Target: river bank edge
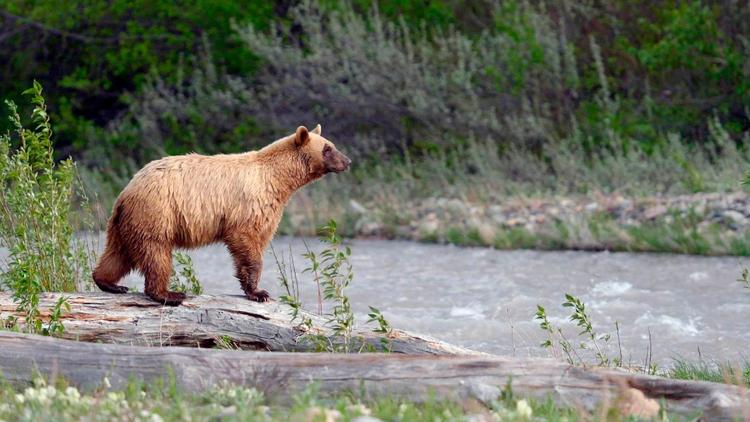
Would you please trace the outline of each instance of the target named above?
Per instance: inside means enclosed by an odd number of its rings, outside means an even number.
[[[318,208],[307,195],[294,198],[287,208],[278,234],[314,236],[316,228],[331,218],[338,220],[341,233],[349,237],[394,239],[471,246],[481,246],[504,249],[578,250],[682,253],[686,254],[750,256],[750,194],[743,192],[724,193],[702,193],[678,196],[629,198],[621,195],[596,194],[582,197],[514,198],[495,203],[480,203],[452,198],[430,198],[410,201],[400,204],[367,202],[351,199],[335,207]]]

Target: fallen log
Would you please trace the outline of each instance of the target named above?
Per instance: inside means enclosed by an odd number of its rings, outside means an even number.
[[[318,351],[322,344],[340,346],[343,340],[333,334],[323,317],[304,311],[300,311],[300,317],[308,318],[312,323],[311,327],[302,326],[299,321],[291,322],[290,307],[279,302],[256,303],[241,296],[215,296],[205,295],[189,298],[180,307],[163,307],[141,294],[74,293],[43,293],[40,298],[39,308],[43,319],[49,319],[49,312],[61,296],[66,297],[71,309],[60,317],[66,331],[61,337],[80,341],[152,346],[178,346],[211,348],[227,342],[242,350],[285,351],[293,352]],[[353,334],[354,349],[383,351],[384,347],[395,353],[416,354],[475,354],[479,353],[421,335],[395,329],[387,338],[368,329],[356,329]],[[9,294],[0,292],[0,319],[16,318],[23,324],[23,315],[17,312],[17,307]]]
[[[38,374],[51,377],[60,376],[79,388],[96,388],[106,376],[114,388],[121,387],[134,377],[149,382],[173,377],[178,387],[191,391],[198,391],[225,380],[239,385],[252,386],[265,392],[272,399],[287,400],[314,380],[323,394],[348,391],[370,397],[383,394],[405,399],[420,401],[432,397],[457,400],[472,398],[485,402],[497,398],[508,382],[518,396],[550,397],[559,404],[591,410],[601,405],[623,406],[622,400],[640,400],[658,407],[658,400],[665,405],[667,411],[684,414],[699,411],[709,420],[750,419],[750,404],[746,389],[735,386],[703,382],[673,380],[606,369],[585,369],[549,359],[520,359],[486,355],[451,356],[386,354],[273,353],[200,349],[179,347],[163,348],[87,343],[0,331],[0,371],[5,379],[14,384],[27,384]],[[641,403],[629,402],[626,408],[645,408]]]

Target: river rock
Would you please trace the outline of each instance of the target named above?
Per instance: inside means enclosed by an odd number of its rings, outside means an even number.
[[[536,224],[544,224],[546,220],[546,216],[543,214],[536,214],[538,215],[534,215],[531,217],[531,221]]]
[[[507,219],[504,223],[506,226],[513,227],[521,225],[525,225],[526,221],[520,218],[509,218],[511,219]]]
[[[352,418],[352,422],[384,422],[380,419],[372,416],[366,415],[368,416],[359,416],[353,419]]]
[[[494,226],[490,224],[482,223],[478,223],[476,226],[480,238],[484,244],[489,245],[493,245],[496,235],[496,231]]]
[[[353,199],[351,199],[349,203],[349,208],[354,212],[358,214],[367,214],[368,210],[361,204],[357,201]]]
[[[426,234],[430,234],[435,233],[439,230],[440,226],[440,220],[434,212],[431,212],[423,218],[418,227],[419,232]]]
[[[366,219],[360,219],[357,223],[355,227],[356,232],[361,235],[366,236],[380,236],[383,232],[383,227],[381,223],[372,220]]]
[[[400,225],[395,228],[395,236],[402,239],[409,238],[412,236],[413,231],[409,226],[405,225]]]
[[[747,218],[741,213],[737,211],[733,210],[728,210],[723,212],[723,217],[729,220],[735,224],[739,226],[743,226],[747,224]]]
[[[666,206],[662,205],[657,205],[644,210],[643,217],[647,220],[652,220],[663,215],[667,213],[668,210]]]

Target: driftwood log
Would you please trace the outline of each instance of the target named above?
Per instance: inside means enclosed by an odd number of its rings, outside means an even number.
[[[214,296],[206,295],[188,298],[180,307],[163,307],[141,294],[74,293],[46,293],[41,295],[39,307],[43,318],[49,318],[49,312],[61,296],[65,296],[72,309],[61,316],[65,331],[62,337],[72,340],[150,346],[177,346],[211,348],[226,340],[238,348],[248,350],[302,352],[319,350],[321,341],[339,346],[342,340],[334,336],[322,317],[301,310],[300,316],[312,320],[312,329],[301,326],[298,319],[292,324],[288,306],[274,301],[263,303],[252,302],[241,296]],[[388,339],[387,345],[393,353],[416,354],[475,354],[479,353],[424,336],[395,329]],[[0,320],[16,317],[23,325],[23,316],[16,311],[17,307],[8,293],[0,293]],[[383,336],[365,328],[353,332],[354,338],[362,340],[376,350],[383,350]],[[313,341],[306,335],[316,335],[319,341]]]
[[[612,370],[578,368],[552,359],[520,359],[486,355],[451,356],[384,354],[274,353],[200,349],[179,347],[163,348],[87,343],[0,331],[0,371],[5,379],[15,384],[29,383],[36,374],[52,377],[62,376],[74,385],[84,388],[100,386],[105,376],[116,389],[134,377],[148,382],[173,376],[178,386],[190,391],[198,391],[224,380],[261,389],[273,400],[285,400],[313,381],[317,382],[322,393],[351,392],[369,397],[385,394],[418,401],[431,397],[459,400],[470,398],[485,401],[496,398],[510,381],[514,393],[522,396],[551,397],[559,404],[591,410],[601,405],[616,405],[635,396],[656,406],[658,401],[666,406],[667,411],[685,414],[700,412],[709,420],[749,420],[750,403],[746,389],[729,385],[673,380]],[[629,403],[637,409],[640,403]]]

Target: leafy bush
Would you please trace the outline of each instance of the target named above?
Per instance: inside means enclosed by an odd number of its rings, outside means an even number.
[[[750,6],[734,2],[608,1],[589,4],[543,3],[521,0],[484,1],[413,0],[289,2],[248,2],[205,0],[179,5],[165,1],[115,1],[102,5],[79,1],[64,2],[11,0],[2,5],[0,39],[7,47],[0,52],[5,77],[0,83],[0,92],[12,92],[33,74],[44,74],[54,95],[59,134],[66,152],[86,153],[91,162],[131,155],[137,166],[156,155],[192,151],[229,151],[254,145],[301,123],[314,124],[323,119],[331,136],[357,143],[357,151],[422,153],[440,146],[461,147],[467,139],[490,140],[499,151],[513,145],[544,156],[548,147],[573,140],[584,144],[584,155],[638,144],[648,155],[673,133],[685,143],[706,143],[712,139],[708,117],[718,119],[734,143],[746,143],[750,119],[746,110],[750,94],[747,62]],[[180,76],[185,68],[198,68],[202,78]],[[209,45],[213,54],[203,54]]]
[[[15,104],[9,101],[10,119],[16,130],[0,137],[0,178],[2,189],[0,193],[0,245],[8,248],[9,256],[0,280],[12,293],[14,299],[19,305],[18,309],[25,314],[29,328],[40,332],[42,328],[38,308],[39,294],[44,291],[72,292],[83,286],[82,276],[89,274],[86,249],[74,239],[73,229],[69,221],[75,169],[72,161],[68,159],[58,164],[53,159],[52,132],[41,85],[35,82],[33,87],[23,93],[29,95],[34,108],[31,115],[32,129],[24,128]],[[60,311],[66,305],[61,301],[53,314],[59,317]]]
[[[301,123],[310,125],[322,120],[327,136],[358,160],[353,178],[325,181],[331,190],[319,195],[324,202],[346,203],[350,197],[377,203],[385,197],[407,198],[421,195],[482,198],[525,192],[587,193],[598,191],[632,194],[667,194],[736,189],[736,176],[747,166],[750,134],[739,120],[729,120],[719,111],[671,126],[659,124],[658,109],[672,104],[618,78],[624,71],[613,48],[626,48],[603,36],[585,38],[565,25],[603,11],[574,9],[556,21],[543,9],[524,1],[508,1],[497,4],[492,25],[479,35],[442,27],[415,27],[384,18],[375,8],[364,14],[344,5],[329,11],[308,2],[288,12],[295,25],[279,25],[272,33],[237,24],[236,33],[263,62],[254,77],[237,77],[217,69],[208,53],[191,72],[178,74],[176,86],[161,77],[150,80],[125,115],[110,124],[109,138],[139,162],[167,153],[230,151],[260,146]],[[634,38],[627,50],[651,49],[649,41]],[[700,138],[692,137],[695,127],[706,128]],[[721,51],[738,50],[733,44]]]
[[[156,78],[147,83],[123,117],[112,123],[108,143],[131,145],[138,139],[151,158],[161,152],[179,153],[195,149],[212,152],[259,144],[248,137],[261,137],[262,142],[304,122],[310,125],[325,117],[326,132],[334,139],[353,136],[359,154],[416,148],[416,152],[458,144],[468,138],[491,139],[518,146],[553,138],[555,124],[568,124],[570,116],[550,111],[553,107],[564,107],[554,99],[563,98],[563,90],[577,79],[574,61],[565,58],[573,51],[558,46],[557,35],[549,19],[527,6],[518,6],[500,31],[488,31],[478,38],[450,29],[438,33],[431,29],[415,29],[405,24],[384,20],[375,8],[363,15],[344,5],[330,12],[307,1],[289,12],[294,25],[279,25],[272,31],[261,31],[252,26],[234,25],[239,37],[264,63],[251,78],[239,78],[216,69],[211,54],[205,54],[196,69],[186,78],[178,71],[175,84],[164,78]],[[508,10],[499,8],[497,14],[499,20]],[[514,34],[524,33],[522,40]]]
[[[320,261],[313,254],[311,260],[312,266],[307,270],[315,272],[319,271],[319,279],[315,281],[323,288],[323,296],[324,300],[330,301],[333,305],[328,315],[328,322],[331,326],[334,334],[343,338],[344,342],[344,352],[348,354],[351,343],[352,331],[354,327],[354,316],[349,299],[345,291],[354,276],[349,258],[351,254],[351,248],[342,246],[342,239],[337,233],[337,225],[333,219],[327,224],[321,228],[321,239],[327,246],[320,254]]]
[[[354,338],[355,316],[346,289],[355,276],[350,261],[351,249],[343,244],[343,240],[338,231],[336,220],[329,220],[327,224],[319,228],[320,241],[325,244],[325,248],[317,254],[308,248],[302,256],[308,260],[308,266],[301,272],[310,274],[318,289],[318,314],[326,317],[326,324],[340,341],[332,345],[327,337],[314,334],[305,335],[306,340],[314,342],[320,351],[349,353],[358,350],[375,351],[360,338]],[[300,324],[309,329],[313,323],[309,317],[300,317],[301,305],[299,279],[290,250],[288,264],[283,255],[279,257],[272,247],[272,252],[279,271],[279,281],[286,293],[280,297],[280,301],[290,307],[291,321],[301,318]],[[377,327],[372,330],[385,336],[380,339],[382,349],[390,352],[390,340],[393,330],[383,314],[376,308],[370,307],[368,323],[376,323]],[[328,305],[324,314],[324,304]]]
[[[541,343],[541,347],[548,348],[557,356],[564,355],[567,362],[572,365],[580,365],[584,366],[589,363],[588,358],[584,353],[590,353],[599,366],[605,366],[615,365],[619,367],[623,365],[621,348],[617,358],[610,358],[607,348],[611,339],[611,334],[601,334],[595,331],[590,315],[587,313],[585,305],[580,298],[566,293],[563,307],[572,308],[569,319],[582,329],[576,336],[582,339],[577,347],[573,341],[569,340],[561,328],[553,325],[549,319],[546,310],[543,306],[538,305],[534,317],[540,324],[540,328],[547,333],[548,339]],[[619,325],[615,321],[615,325],[618,332],[618,348],[619,346]]]
[[[432,28],[414,29],[405,24],[385,21],[375,8],[363,16],[346,7],[329,13],[311,3],[294,9],[289,13],[301,27],[304,38],[295,44],[287,42],[292,36],[291,29],[278,25],[276,33],[265,33],[250,27],[237,27],[239,37],[266,63],[253,79],[259,109],[270,114],[268,122],[279,127],[292,127],[300,122],[312,122],[322,116],[326,118],[326,132],[335,138],[354,136],[360,150],[377,151],[382,145],[392,150],[421,142],[441,147],[471,136],[519,144],[536,137],[549,138],[556,115],[547,111],[567,86],[567,75],[577,70],[566,66],[567,47],[559,48],[555,31],[548,19],[527,7],[519,7],[512,18],[504,18],[504,10],[498,8],[496,17],[504,21],[504,30],[484,32],[479,38],[451,29],[438,32]],[[534,122],[526,118],[534,113]]]
[[[169,290],[186,293],[190,293],[194,295],[201,295],[203,292],[203,287],[198,278],[194,270],[192,258],[188,254],[181,252],[173,252],[173,260],[176,261],[176,271],[173,269],[169,284]]]
[[[138,90],[151,73],[171,79],[180,65],[191,61],[193,55],[200,51],[203,37],[211,42],[216,52],[215,62],[232,73],[243,74],[251,72],[257,65],[256,57],[233,38],[229,20],[266,27],[276,12],[283,17],[283,8],[266,1],[226,1],[204,0],[178,3],[160,0],[116,0],[102,3],[79,0],[61,2],[50,0],[30,2],[22,0],[5,0],[0,7],[0,40],[3,44],[0,54],[4,77],[0,81],[0,93],[16,92],[31,83],[31,77],[43,77],[42,83],[49,89],[60,134],[59,146],[81,152],[101,143],[101,138],[83,136],[96,132],[127,106],[127,93]]]

